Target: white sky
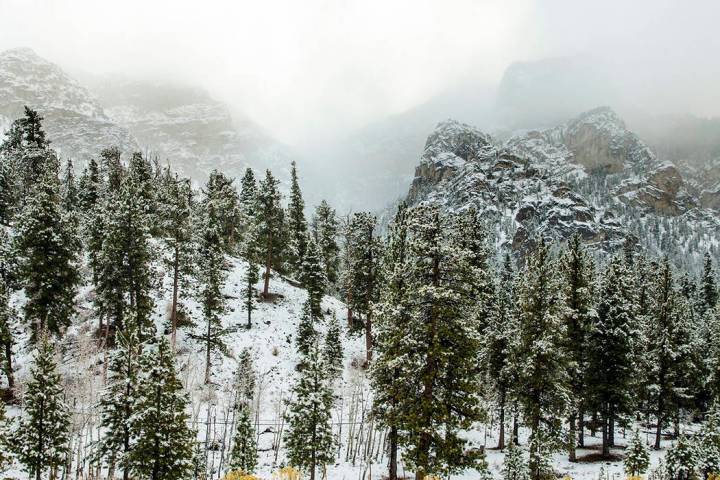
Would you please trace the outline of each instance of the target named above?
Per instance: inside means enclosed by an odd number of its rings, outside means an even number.
[[[639,101],[703,115],[720,115],[720,37],[717,24],[720,17],[720,0],[615,0],[591,1],[579,0],[237,0],[233,1],[143,0],[0,0],[0,50],[24,45],[67,68],[96,73],[121,72],[126,75],[179,80],[205,86],[216,98],[229,102],[288,143],[298,144],[331,132],[344,132],[391,113],[403,111],[468,78],[481,84],[496,84],[509,62],[583,53],[598,55],[613,62],[629,89],[643,96]]]

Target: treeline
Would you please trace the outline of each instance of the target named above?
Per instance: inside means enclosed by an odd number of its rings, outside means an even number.
[[[506,479],[547,478],[553,475],[550,454],[564,448],[573,462],[588,433],[602,432],[602,456],[609,457],[618,429],[653,428],[656,449],[667,426],[679,440],[662,473],[668,478],[681,478],[689,468],[708,477],[720,462],[720,444],[717,421],[708,421],[699,441],[683,439],[682,424],[708,418],[720,390],[720,352],[715,272],[709,255],[700,279],[675,270],[666,258],[649,258],[633,243],[603,262],[596,262],[578,236],[560,244],[539,239],[525,259],[495,251],[493,237],[473,209],[451,214],[432,204],[399,208],[386,236],[379,236],[376,218],[365,211],[341,218],[327,202],[319,203],[309,222],[294,163],[286,206],[277,180],[269,170],[258,180],[249,168],[236,186],[234,180],[215,170],[198,192],[187,179],[136,152],[125,165],[118,149],[106,149],[76,177],[72,163],[62,165],[43,133],[42,118],[30,109],[14,123],[0,149],[0,342],[9,397],[16,391],[13,355],[26,331],[37,353],[22,400],[22,416],[4,445],[36,478],[66,476],[81,454],[67,434],[70,414],[57,370],[55,344],[79,316],[77,293],[85,285],[92,291],[94,336],[105,357],[102,363],[106,386],[99,406],[101,438],[83,456],[95,469],[129,478],[200,478],[206,470],[207,450],[201,451],[187,417],[188,398],[174,365],[178,331],[184,332],[204,353],[204,384],[213,382],[213,367],[228,350],[227,335],[240,328],[251,328],[258,301],[273,301],[272,272],[288,277],[308,291],[295,340],[301,359],[288,408],[285,445],[289,462],[315,478],[316,470],[335,461],[337,449],[331,426],[336,382],[342,370],[342,332],[336,318],[326,318],[321,303],[324,294],[339,295],[347,304],[347,330],[364,335],[373,397],[373,419],[385,430],[390,480],[397,480],[399,459],[421,479],[472,468],[488,475],[484,450],[470,448],[466,432],[498,419],[498,448],[506,449]],[[252,473],[257,463],[252,401],[255,379],[251,358],[243,351],[234,385],[234,445],[228,467]],[[240,257],[248,265],[240,292],[246,316],[238,325],[224,325],[227,255]],[[155,318],[155,297],[165,277],[171,282],[170,315],[164,323]],[[625,465],[633,475],[647,470],[642,442],[637,441]],[[690,455],[694,465],[672,463],[689,444],[705,453]],[[530,430],[528,462],[519,446],[521,426]],[[14,311],[11,293],[23,291],[23,312]],[[186,307],[191,297],[202,307],[196,319]],[[321,339],[316,325],[325,321],[328,333]]]

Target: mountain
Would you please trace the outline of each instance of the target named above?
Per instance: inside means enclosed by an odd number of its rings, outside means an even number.
[[[44,125],[54,147],[62,156],[85,160],[98,154],[101,149],[110,146],[117,146],[124,151],[138,150],[139,146],[132,134],[125,128],[112,121],[107,115],[95,96],[57,66],[40,57],[30,49],[20,48],[0,52],[0,132],[6,130],[14,119],[21,116],[25,105],[38,110],[45,119]]]
[[[132,133],[141,145],[159,157],[162,163],[169,160],[173,167],[184,175],[199,181],[203,181],[214,168],[233,176],[240,176],[248,165],[261,170],[268,168],[279,174],[288,170],[292,155],[289,148],[276,141],[259,126],[240,114],[233,114],[227,105],[214,99],[205,91],[195,87],[164,83],[145,82],[115,77],[90,77],[87,81],[109,117]]]
[[[289,165],[293,155],[289,148],[276,141],[259,126],[246,117],[231,111],[228,106],[214,99],[206,92],[197,88],[161,83],[144,82],[116,77],[97,77],[82,75],[84,86],[60,68],[25,47],[0,52],[0,132],[6,130],[14,119],[22,115],[24,105],[38,110],[45,118],[44,125],[54,148],[64,157],[70,157],[82,164],[108,146],[116,146],[126,154],[136,151],[142,151],[158,158],[161,163],[170,162],[174,169],[201,184],[215,167],[231,176],[239,176],[249,166],[261,171],[269,167],[282,179],[289,179]]]
[[[592,110],[556,127],[519,134],[502,141],[465,124],[452,120],[441,122],[428,138],[407,197],[411,205],[428,201],[437,202],[450,211],[475,207],[494,228],[498,243],[524,254],[539,236],[563,240],[577,233],[600,253],[618,250],[628,238],[641,243],[652,251],[670,254],[681,264],[696,267],[699,259],[684,254],[690,251],[710,250],[717,255],[714,239],[720,231],[720,222],[714,212],[701,202],[696,193],[692,191],[675,165],[660,161],[646,144],[629,130],[617,114],[607,107]]]

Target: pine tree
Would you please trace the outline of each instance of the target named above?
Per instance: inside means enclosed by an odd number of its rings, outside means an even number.
[[[256,308],[256,295],[255,284],[260,280],[259,269],[259,265],[257,261],[258,256],[257,233],[256,227],[254,223],[249,223],[243,234],[243,238],[240,250],[240,256],[247,264],[244,277],[243,288],[243,303],[247,313],[247,327],[249,330],[252,326],[252,313]]]
[[[707,420],[700,433],[698,444],[698,468],[702,474],[702,478],[706,479],[713,475],[717,475],[720,470],[720,411],[716,405],[709,414]]]
[[[183,293],[188,287],[188,278],[193,272],[193,258],[194,240],[192,234],[193,194],[189,179],[178,179],[177,175],[172,177],[168,168],[166,172],[158,204],[160,226],[160,230],[167,254],[164,259],[171,272],[173,281],[171,311],[171,341],[173,348],[175,348],[178,323],[178,312]]]
[[[323,349],[323,358],[328,366],[328,370],[332,379],[342,376],[344,354],[339,323],[333,311],[325,337]]]
[[[629,477],[639,477],[646,472],[650,464],[650,457],[649,452],[638,431],[636,429],[627,447],[624,462],[625,471]]]
[[[646,354],[649,370],[646,387],[648,392],[649,404],[653,406],[653,412],[657,420],[655,450],[659,449],[663,425],[673,416],[673,411],[679,407],[687,396],[684,380],[691,370],[688,365],[690,345],[686,324],[684,322],[687,306],[683,301],[682,295],[677,292],[668,259],[664,258],[656,275],[654,297],[650,306],[650,317],[646,327],[647,350]]]
[[[23,400],[23,414],[18,427],[13,436],[12,442],[19,460],[33,477],[39,480],[49,468],[50,478],[57,478],[57,469],[64,464],[68,450],[70,415],[64,401],[64,393],[60,375],[57,370],[52,344],[46,333],[40,333],[37,344],[37,351],[31,371],[31,379],[28,383]]]
[[[564,321],[566,311],[555,263],[551,257],[548,245],[542,239],[528,258],[517,289],[518,341],[514,354],[519,365],[517,384],[518,399],[526,421],[531,430],[529,463],[532,480],[539,480],[544,476],[542,448],[552,448],[559,435],[561,419],[567,404],[567,363],[566,354],[562,348],[562,342],[566,337]]]
[[[74,169],[72,161],[69,158],[66,163],[64,174],[62,180],[62,189],[61,194],[63,207],[66,212],[75,212],[79,206],[79,196],[78,187],[76,182]]]
[[[197,273],[197,278],[199,285],[198,299],[201,304],[205,325],[200,332],[191,336],[204,344],[206,359],[205,384],[210,383],[211,375],[212,357],[214,353],[219,352],[225,354],[227,350],[224,339],[233,329],[223,328],[221,317],[226,308],[224,296],[222,292],[226,277],[225,258],[222,248],[222,229],[216,214],[213,201],[206,204],[205,216],[199,234],[197,260],[198,264]]]
[[[25,318],[32,328],[34,339],[42,331],[48,330],[51,334],[60,334],[70,323],[74,310],[76,289],[80,279],[77,264],[78,242],[72,231],[69,220],[60,205],[59,184],[55,173],[49,170],[43,176],[41,182],[36,186],[20,219],[17,230],[16,247],[22,257],[20,274],[27,298],[24,308]]]
[[[91,159],[86,169],[84,169],[78,183],[78,206],[80,210],[86,214],[90,212],[98,204],[100,196],[100,191],[102,187],[99,166],[95,159]]]
[[[517,319],[514,313],[513,304],[514,300],[513,287],[514,274],[509,254],[506,254],[502,273],[497,282],[493,303],[494,309],[488,320],[483,332],[484,347],[483,356],[483,362],[487,383],[493,388],[499,412],[499,428],[498,449],[503,450],[505,446],[505,439],[507,406],[512,395],[512,387],[515,377],[514,366],[512,362],[512,351],[518,328]]]
[[[611,261],[606,270],[601,289],[598,315],[590,319],[590,328],[588,334],[586,350],[587,356],[587,385],[590,405],[601,413],[603,434],[602,453],[607,457],[610,453],[610,444],[609,431],[611,423],[618,416],[629,412],[631,398],[629,397],[633,372],[633,362],[632,353],[636,346],[632,341],[634,318],[632,286],[622,258],[616,255]]]
[[[2,351],[2,356],[0,359],[0,369],[6,377],[9,392],[12,395],[14,388],[13,357],[13,348],[15,341],[13,330],[13,324],[16,319],[15,311],[10,303],[9,288],[0,275],[0,348]]]
[[[16,201],[16,178],[12,163],[8,155],[0,150],[0,225],[9,225],[14,212]]]
[[[335,210],[323,199],[316,209],[312,222],[312,229],[314,238],[320,252],[322,263],[329,288],[334,287],[338,281],[339,261],[339,253],[340,251],[337,239],[339,231],[339,225]]]
[[[137,333],[141,342],[155,334],[151,316],[154,306],[152,295],[155,278],[155,273],[152,267],[153,254],[150,243],[152,221],[148,196],[142,193],[146,187],[144,175],[137,174],[124,176],[116,194],[110,194],[104,212],[104,232],[98,260],[97,295],[97,304],[101,317],[106,319],[108,330],[111,324],[114,331],[123,330],[122,321],[129,311],[137,323]]]
[[[389,228],[387,239],[387,246],[382,262],[381,277],[386,279],[386,288],[382,289],[378,301],[373,306],[377,320],[376,326],[377,340],[375,347],[378,356],[371,366],[370,376],[373,393],[373,414],[380,424],[388,428],[388,447],[389,453],[388,476],[389,480],[398,480],[397,465],[401,416],[400,406],[403,399],[402,395],[409,390],[406,374],[401,375],[404,363],[402,359],[404,354],[405,326],[409,319],[409,310],[411,299],[410,281],[406,276],[406,267],[409,253],[408,238],[408,215],[407,205],[401,203]]]
[[[715,273],[710,254],[706,252],[704,259],[704,266],[700,289],[699,310],[700,315],[704,315],[708,311],[713,309],[717,305],[718,293],[715,277]]]
[[[303,356],[307,356],[312,346],[317,342],[317,333],[314,326],[314,318],[312,314],[311,306],[309,300],[304,303],[298,325],[298,328],[296,338],[296,343],[298,350]]]
[[[11,452],[10,431],[8,427],[8,421],[5,415],[5,406],[4,402],[0,401],[0,474],[4,473],[6,468],[10,465],[11,460]]]
[[[670,480],[693,480],[697,478],[697,468],[698,464],[697,451],[694,444],[682,434],[673,446],[668,449],[665,458],[665,469],[666,477]]]
[[[245,474],[253,474],[257,463],[257,446],[255,429],[251,420],[250,409],[248,405],[241,405],[236,422],[236,428],[230,462],[230,468],[234,471],[239,471]]]
[[[510,442],[510,443],[504,457],[502,475],[503,480],[529,480],[529,473],[528,466],[522,451],[514,442]]]
[[[167,341],[163,336],[157,344],[146,350],[142,357],[135,404],[133,408],[136,413],[129,419],[133,445],[128,456],[128,463],[132,475],[153,480],[189,478],[193,468],[193,443],[196,435],[188,426],[189,416],[186,412],[188,400],[176,373],[174,356]]]
[[[308,293],[308,300],[310,304],[311,313],[314,318],[322,318],[321,302],[326,288],[327,281],[321,265],[317,247],[312,237],[307,236],[305,243],[305,255],[303,259],[300,272],[303,285]]]
[[[399,345],[399,353],[405,362],[399,375],[404,379],[405,390],[400,395],[400,441],[405,447],[404,456],[406,465],[413,467],[418,480],[429,474],[444,474],[479,465],[480,457],[465,452],[466,441],[458,433],[483,417],[480,407],[480,386],[477,380],[476,362],[480,353],[479,314],[485,306],[476,304],[474,280],[478,278],[474,254],[469,248],[459,248],[453,240],[462,234],[463,223],[455,216],[442,217],[436,205],[423,205],[413,210],[408,221],[408,254],[405,266],[409,281],[408,290],[411,294],[408,321],[404,326],[406,333]]]
[[[377,222],[375,217],[365,211],[352,215],[346,233],[346,251],[344,281],[344,292],[349,312],[348,323],[353,326],[352,315],[357,315],[359,320],[364,318],[366,346],[366,358],[368,362],[372,359],[373,338],[372,333],[372,319],[371,304],[376,301],[379,293],[378,285],[378,274],[380,255],[380,244],[375,232]]]
[[[582,436],[582,418],[584,410],[585,379],[587,367],[586,351],[587,347],[587,336],[591,323],[595,320],[596,314],[593,303],[593,263],[583,247],[580,235],[574,235],[569,241],[566,250],[560,260],[560,268],[564,290],[565,302],[567,306],[566,315],[564,319],[566,335],[564,346],[568,354],[567,363],[568,377],[570,381],[570,415],[568,420],[569,428],[568,436],[569,456],[569,461],[576,461],[576,455],[575,450],[578,427]]]
[[[239,198],[232,179],[226,177],[223,173],[213,170],[210,174],[208,181],[203,191],[204,195],[202,209],[207,211],[208,203],[214,204],[215,214],[219,223],[221,244],[225,252],[229,253],[233,251],[239,238],[238,231],[240,214],[239,205]]]
[[[234,381],[234,388],[236,396],[236,404],[250,404],[255,394],[255,389],[257,380],[257,376],[251,354],[250,350],[246,348],[241,351],[238,360],[238,367]]]
[[[332,431],[332,414],[333,396],[326,377],[327,367],[321,357],[318,345],[314,344],[309,349],[307,357],[303,361],[304,367],[300,372],[299,378],[293,389],[293,399],[289,404],[287,418],[289,430],[285,437],[285,442],[289,461],[291,465],[298,467],[308,474],[310,480],[315,480],[317,467],[323,468],[334,460],[334,452],[335,442]]]
[[[118,334],[116,343],[117,347],[110,358],[108,368],[109,372],[107,385],[100,401],[100,426],[103,432],[103,436],[98,443],[97,452],[97,457],[104,460],[108,468],[110,479],[117,465],[123,469],[123,479],[128,480],[130,476],[130,466],[128,461],[132,446],[131,426],[130,421],[135,413],[135,400],[138,387],[137,383],[139,366],[139,358],[141,346],[135,332],[134,321],[130,320],[125,331]]]
[[[263,297],[268,299],[269,291],[270,272],[272,268],[280,269],[284,245],[283,241],[284,217],[282,208],[280,204],[281,197],[278,187],[279,182],[274,178],[271,172],[267,169],[265,179],[260,182],[257,195],[257,207],[258,243],[261,256],[265,267]]]
[[[241,190],[239,198],[239,204],[241,212],[247,217],[255,218],[255,210],[257,206],[257,185],[254,173],[252,169],[248,167],[245,172],[241,181]]]
[[[307,238],[307,224],[304,213],[305,204],[300,190],[297,172],[296,164],[293,160],[291,163],[291,180],[289,204],[287,209],[288,229],[290,247],[288,250],[289,263],[292,271],[298,275],[302,275],[304,267],[303,262],[306,256]]]

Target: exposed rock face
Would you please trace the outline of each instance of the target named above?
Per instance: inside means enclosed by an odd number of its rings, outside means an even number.
[[[699,206],[700,202],[688,190],[679,170],[673,164],[662,164],[639,138],[627,130],[622,120],[608,108],[600,108],[588,112],[560,126],[543,131],[528,132],[501,142],[467,125],[451,121],[442,122],[429,137],[407,198],[410,205],[431,200],[450,210],[464,209],[472,205],[494,226],[499,242],[523,254],[539,235],[562,240],[577,233],[589,244],[607,252],[618,248],[629,234],[660,218],[670,218],[669,222],[694,222],[707,230],[703,236],[720,230],[717,218]]]
[[[89,91],[67,75],[60,68],[36,55],[31,49],[19,48],[0,53],[0,131],[4,131],[13,120],[21,116],[25,105],[38,111],[45,119],[44,125],[53,146],[61,156],[84,160],[97,155],[101,149],[110,146],[118,146],[121,150],[129,152],[139,149],[138,144],[128,130],[115,123],[107,116],[99,102]]]

